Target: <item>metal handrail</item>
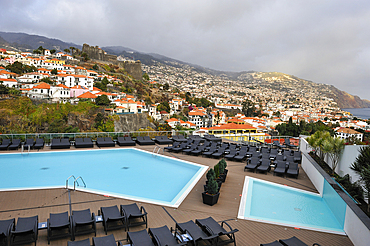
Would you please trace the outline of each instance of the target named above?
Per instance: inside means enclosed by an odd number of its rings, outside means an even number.
[[[80,176],[76,178],[75,177],[74,184],[74,191],[76,188],[76,184],[77,182],[77,186],[80,186],[78,182],[78,179],[81,179],[82,183],[83,181],[84,187],[85,189],[86,187],[86,185],[82,177]]]
[[[67,178],[66,183],[66,189],[68,189],[68,180],[72,177],[73,177],[75,181],[76,179],[74,175],[71,175],[71,176]]]

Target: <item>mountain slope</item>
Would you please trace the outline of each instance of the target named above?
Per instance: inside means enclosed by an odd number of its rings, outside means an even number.
[[[340,108],[353,108],[370,107],[370,100],[364,100],[356,96],[351,95],[332,86],[320,84],[298,78],[294,76],[281,73],[271,72],[258,72],[252,71],[234,72],[220,71],[184,62],[161,55],[153,53],[142,53],[126,47],[120,46],[109,46],[107,47],[102,47],[102,49],[111,54],[120,55],[135,60],[140,60],[142,64],[149,66],[153,65],[157,62],[165,64],[169,66],[178,67],[192,67],[194,71],[222,77],[226,79],[232,80],[243,83],[257,83],[261,86],[268,86],[275,89],[286,89],[292,86],[299,87],[312,87],[319,88],[325,95],[334,99]],[[23,33],[0,32],[0,46],[8,46],[14,47],[23,51],[29,51],[37,48],[40,46],[49,49],[63,50],[72,46],[81,49],[82,45],[77,45],[72,43],[68,43],[57,39],[53,39],[37,35],[31,35]]]

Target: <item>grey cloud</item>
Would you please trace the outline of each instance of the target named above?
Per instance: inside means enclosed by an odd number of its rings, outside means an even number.
[[[176,1],[162,0],[154,1],[82,0],[48,1],[44,0],[32,1],[22,1],[16,0],[4,2],[5,11],[1,11],[2,20],[9,20],[0,24],[1,31],[14,31],[38,34],[80,44],[85,43],[102,46],[121,45],[145,52],[154,52],[177,59],[215,69],[237,71],[250,70],[283,72],[316,82],[336,85],[340,89],[370,100],[370,90],[367,82],[370,76],[369,68],[370,32],[368,25],[370,21],[370,1],[287,1],[283,0],[273,1],[224,1],[220,0],[194,1]]]

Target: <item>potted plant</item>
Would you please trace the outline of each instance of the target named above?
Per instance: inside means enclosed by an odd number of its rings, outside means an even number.
[[[226,159],[221,159],[223,160],[220,160],[218,164],[219,168],[219,173],[220,173],[219,175],[223,182],[225,182],[228,170],[226,169],[227,165],[226,161],[224,160]]]
[[[218,191],[218,185],[215,179],[210,179],[207,184],[207,191],[206,191],[202,193],[203,203],[208,205],[212,206],[218,202],[218,199],[220,194]]]
[[[220,176],[220,166],[221,165],[217,164],[214,166],[215,178],[215,179],[218,184],[219,188],[220,188],[223,182],[223,178],[221,177]]]

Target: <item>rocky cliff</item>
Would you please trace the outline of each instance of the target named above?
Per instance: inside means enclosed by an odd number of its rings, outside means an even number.
[[[147,114],[127,114],[123,115],[119,115],[119,119],[114,122],[114,126],[115,132],[119,132],[136,131],[140,129],[141,128],[145,128],[150,127],[154,129],[157,127],[154,124],[149,121],[148,116]]]
[[[360,97],[351,95],[346,92],[340,90],[333,86],[331,86],[331,93],[329,94],[334,100],[338,105],[338,107],[343,108],[370,108],[370,101],[365,99],[361,99]]]

